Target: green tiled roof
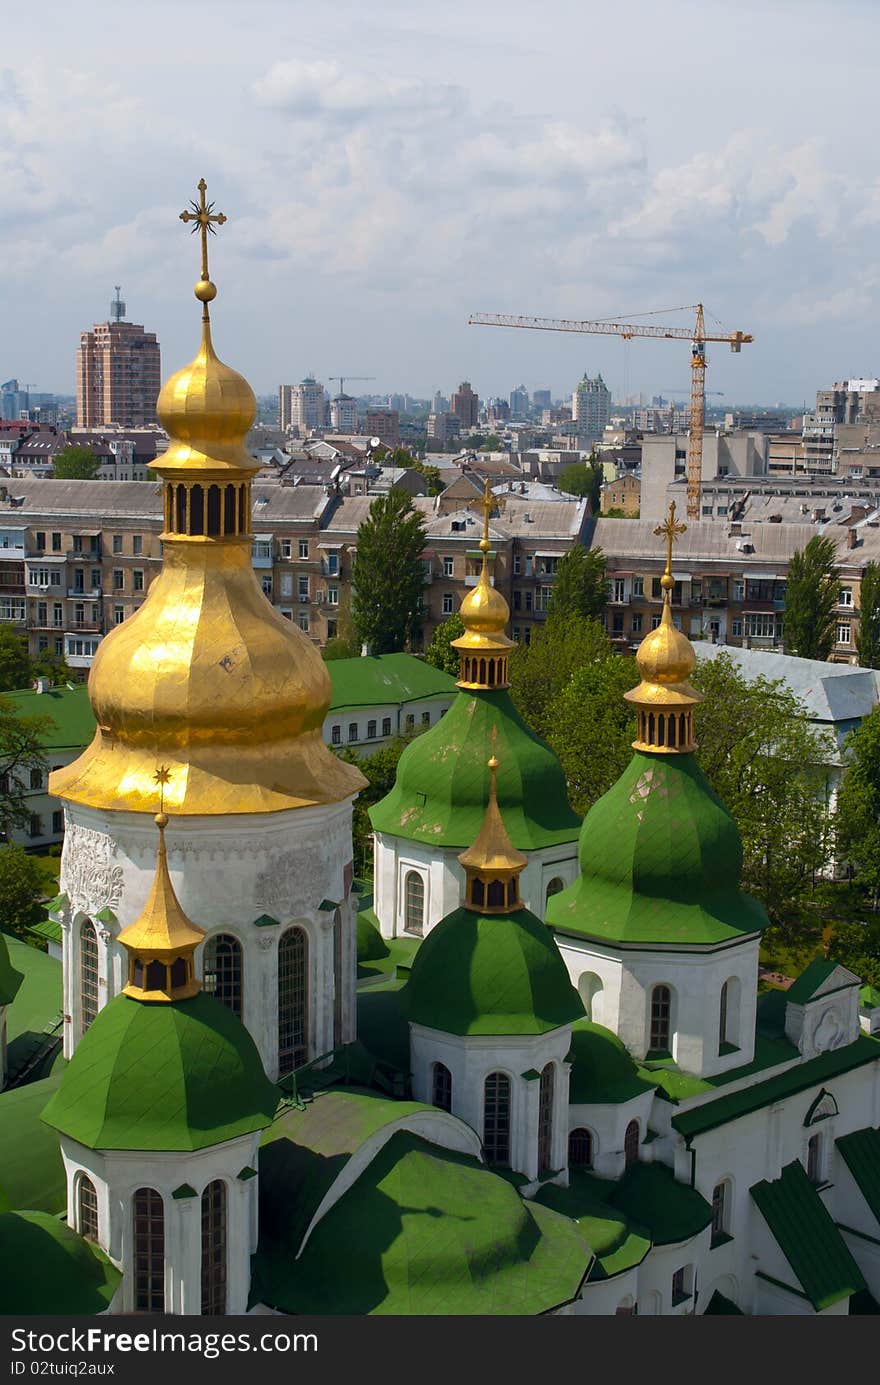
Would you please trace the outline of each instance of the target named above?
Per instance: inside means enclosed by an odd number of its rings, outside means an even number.
[[[795,1161],[786,1166],[777,1180],[759,1182],[750,1189],[753,1198],[803,1290],[817,1312],[865,1288],[864,1278],[832,1218],[800,1163]]]
[[[403,981],[395,978],[368,986],[357,994],[357,1036],[374,1057],[406,1073],[410,1071],[409,1026],[401,1007]]]
[[[56,1092],[42,1116],[48,1123],[90,1149],[193,1151],[266,1127],[273,1117],[279,1093],[266,1077],[253,1038],[230,1009],[201,991],[193,999],[171,1003],[144,1003],[119,995],[102,1009],[81,1040]]]
[[[876,1221],[880,1223],[880,1129],[868,1127],[837,1139],[836,1144]]]
[[[630,1220],[647,1228],[654,1245],[671,1244],[690,1239],[711,1223],[711,1206],[695,1189],[675,1179],[672,1169],[663,1164],[638,1162],[629,1169],[612,1194],[613,1205],[623,1212]]]
[[[692,754],[666,756],[637,752],[617,783],[589,810],[580,835],[580,874],[576,882],[548,900],[547,919],[557,931],[613,943],[706,946],[722,944],[765,928],[768,920],[761,904],[740,891],[742,848],[736,825],[709,785]]]
[[[59,1219],[39,1211],[0,1213],[0,1312],[7,1315],[42,1314],[96,1314],[106,1311],[122,1276],[97,1246],[84,1239]]]
[[[375,707],[406,703],[440,697],[454,697],[457,692],[456,681],[452,676],[405,652],[382,655],[331,660],[326,665],[332,687],[332,699],[327,715],[352,707]]]
[[[589,1280],[608,1278],[640,1264],[651,1249],[651,1238],[646,1228],[632,1224],[628,1217],[610,1201],[616,1185],[581,1170],[571,1169],[569,1177],[569,1185],[566,1189],[554,1184],[546,1184],[536,1194],[534,1201],[574,1220],[596,1257]]]
[[[554,754],[523,722],[505,689],[472,693],[460,692],[442,720],[414,740],[401,755],[394,789],[369,811],[375,830],[436,846],[463,849],[473,842],[481,826],[489,796],[490,772],[486,764],[493,749],[493,730],[498,732],[494,750],[500,762],[497,773],[498,802],[509,837],[516,848],[525,851],[576,840],[581,821],[568,805],[564,774]]]
[[[56,944],[61,944],[63,936],[61,925],[54,918],[47,918],[30,927],[29,932],[37,937]]]
[[[88,697],[87,684],[78,684],[71,688],[60,687],[40,695],[32,690],[18,691],[3,695],[14,705],[17,716],[46,717],[48,721],[46,734],[40,738],[45,752],[84,749],[93,739],[97,727]]]
[[[570,980],[564,962],[546,926],[526,908],[507,915],[483,916],[462,907],[442,920],[425,938],[415,957],[402,1002],[409,1020],[446,1033],[461,1035],[541,1034],[583,1017],[583,1005]]]
[[[575,1104],[597,1104],[625,1102],[652,1090],[655,1084],[630,1055],[623,1043],[612,1031],[582,1018],[574,1025],[569,1058],[573,1065],[570,1077],[570,1103]]]
[[[0,1005],[9,1005],[17,995],[24,979],[23,974],[13,966],[10,958],[5,935],[0,931]]]
[[[359,911],[357,918],[357,959],[359,963],[370,961],[377,961],[389,956],[389,948],[379,929],[377,920],[373,910],[368,908]]]
[[[547,1312],[576,1296],[593,1257],[576,1225],[544,1207],[524,1202],[510,1184],[472,1159],[398,1131],[315,1229],[299,1259],[286,1240],[262,1237],[256,1258],[252,1299],[292,1313],[424,1315],[533,1315]]]
[[[7,1012],[8,1064],[10,1073],[16,1073],[26,1065],[51,1030],[60,1036],[62,1016],[62,961],[20,940],[8,936],[6,940],[12,965],[24,975],[24,981]],[[57,1045],[27,1074],[30,1082],[46,1076],[55,1062],[60,1060],[60,1049]]]
[[[823,957],[816,957],[805,969],[785,993],[786,1002],[802,1005],[811,999],[819,989],[841,965],[835,960]],[[852,984],[858,984],[858,978],[853,978]]]
[[[880,1039],[862,1034],[853,1043],[792,1066],[783,1072],[764,1081],[686,1110],[673,1117],[672,1126],[689,1139],[814,1086],[818,1085],[843,1072],[853,1070],[867,1063],[880,1061]]]
[[[40,1120],[42,1111],[60,1084],[64,1067],[59,1064],[49,1077],[0,1093],[0,1188],[6,1194],[10,1207],[56,1213],[66,1209],[66,1182],[57,1133]]]

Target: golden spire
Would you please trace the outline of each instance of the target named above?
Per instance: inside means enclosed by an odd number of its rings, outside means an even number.
[[[492,495],[490,481],[486,477],[484,493],[478,505],[483,512],[483,532],[479,545],[482,555],[482,566],[477,584],[461,603],[460,613],[466,633],[451,643],[460,651],[460,672],[458,686],[472,690],[508,687],[507,665],[508,655],[513,643],[504,632],[509,620],[510,611],[505,598],[492,584],[489,567],[491,544],[489,532],[490,515],[497,502]]]
[[[205,932],[190,921],[179,904],[168,870],[165,835],[168,818],[164,811],[164,789],[171,777],[167,766],[160,766],[154,777],[160,792],[160,809],[154,819],[159,835],[156,871],[150,895],[139,917],[119,933],[118,940],[126,947],[129,957],[128,981],[122,993],[138,1000],[168,1002],[190,998],[202,988],[195,975],[193,955],[195,947],[205,938]]]
[[[638,687],[624,694],[625,698],[636,706],[638,717],[637,739],[633,743],[634,749],[661,753],[687,753],[695,748],[693,733],[693,707],[703,699],[689,684],[688,679],[694,668],[696,657],[689,639],[675,627],[671,612],[671,597],[674,586],[672,571],[672,550],[674,542],[688,527],[675,521],[676,505],[672,500],[666,521],[653,530],[656,536],[666,538],[666,565],[660,581],[663,592],[663,603],[659,625],[642,640],[635,658],[643,679]]]
[[[193,222],[192,234],[200,232],[202,261],[201,278],[195,289],[195,296],[204,304],[203,317],[207,318],[208,313],[207,303],[217,296],[216,286],[210,281],[208,265],[208,234],[216,235],[216,225],[223,225],[227,219],[224,213],[213,213],[214,203],[207,203],[205,196],[207,185],[203,177],[198,183],[199,203],[191,199],[190,208],[180,213],[180,218],[184,223]]]
[[[519,892],[519,876],[527,864],[527,857],[512,846],[497,802],[497,771],[499,762],[494,752],[498,728],[493,728],[493,752],[488,762],[490,773],[490,788],[489,799],[483,821],[475,842],[457,857],[466,871],[466,906],[486,914],[503,914],[513,912],[521,907]]]

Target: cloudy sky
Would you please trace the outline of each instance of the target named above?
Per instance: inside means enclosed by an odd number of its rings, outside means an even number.
[[[193,356],[197,329],[197,248],[177,218],[202,175],[228,222],[212,245],[212,274],[220,290],[214,313],[217,350],[263,393],[306,374],[374,376],[352,390],[448,391],[467,376],[482,395],[508,392],[517,383],[567,392],[581,373],[601,370],[616,393],[687,388],[688,345],[467,327],[472,310],[635,320],[650,312],[702,300],[724,329],[752,331],[756,342],[736,357],[720,345],[710,353],[710,386],[732,401],[800,403],[838,378],[879,373],[877,240],[880,227],[877,57],[880,13],[876,0],[668,0],[631,0],[620,6],[594,0],[471,0],[302,3],[298,0],[43,0],[6,13],[0,64],[0,279],[3,305],[0,380],[14,375],[40,389],[72,392],[78,333],[107,314],[115,283],[122,284],[129,317],[159,334],[166,374]],[[688,312],[659,320],[688,324]]]

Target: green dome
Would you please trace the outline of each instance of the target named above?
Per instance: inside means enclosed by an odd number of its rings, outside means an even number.
[[[480,829],[488,800],[490,773],[486,764],[493,749],[499,761],[497,784],[499,805],[512,845],[526,851],[575,840],[581,822],[568,803],[564,773],[553,752],[523,723],[506,690],[461,693],[438,723],[411,743],[400,757],[394,789],[369,811],[373,829],[410,840],[461,850],[472,843]],[[492,731],[497,728],[497,739],[493,746]]]
[[[570,981],[565,965],[546,925],[525,908],[506,915],[482,916],[462,907],[446,917],[429,933],[416,954],[402,1000],[408,1020],[447,1033],[463,1035],[519,1035],[543,1033],[584,1017],[583,1006]]]
[[[742,848],[736,823],[710,787],[693,755],[663,755],[637,752],[617,783],[589,810],[581,830],[579,854],[581,874],[574,884],[548,900],[547,920],[559,931],[605,942],[644,945],[714,946],[763,929],[769,923],[762,906],[740,890]]]
[[[189,1000],[172,1003],[145,1003],[120,995],[101,1010],[79,1043],[58,1089],[43,1112],[45,1122],[89,1148],[146,1151],[184,1151],[201,1149],[268,1126],[279,1101],[277,1089],[268,1081],[251,1035],[229,1008],[202,992]]]
[[[16,995],[24,978],[22,974],[13,967],[10,959],[5,937],[0,932],[0,1005],[6,1005],[12,1002]]]
[[[0,1213],[0,1313],[7,1315],[30,1314],[74,1314],[89,1315],[106,1312],[121,1279],[121,1274],[100,1250],[56,1217],[46,1213],[29,1211]]]

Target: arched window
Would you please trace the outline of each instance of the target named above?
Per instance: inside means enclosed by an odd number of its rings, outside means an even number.
[[[447,1112],[452,1112],[452,1076],[450,1071],[444,1064],[437,1062],[433,1066],[433,1077],[432,1100],[434,1105]]]
[[[487,1076],[484,1087],[484,1118],[483,1141],[486,1163],[498,1165],[508,1165],[510,1160],[510,1081],[505,1073],[495,1072]]]
[[[85,1173],[78,1175],[77,1184],[77,1229],[80,1235],[86,1239],[94,1242],[98,1242],[98,1204],[95,1186],[89,1177]]]
[[[731,977],[723,984],[719,998],[719,1054],[738,1045],[739,1035],[740,985],[738,977]]]
[[[584,1128],[578,1128],[570,1132],[568,1143],[568,1162],[570,1167],[587,1169],[593,1166],[593,1139],[590,1131]]]
[[[625,1316],[637,1314],[637,1307],[632,1295],[626,1295],[619,1303],[615,1311],[615,1315],[623,1315]]]
[[[624,1149],[625,1167],[629,1168],[639,1160],[640,1133],[639,1122],[634,1119],[627,1126],[624,1138]]]
[[[164,1208],[161,1194],[151,1188],[140,1188],[134,1193],[133,1206],[134,1296],[133,1308],[138,1312],[163,1313],[165,1308]]]
[[[712,1199],[711,1244],[715,1244],[728,1235],[730,1209],[729,1204],[729,1184],[723,1180],[713,1188]]]
[[[187,521],[187,496],[186,487],[182,484],[178,484],[175,489],[176,509],[176,519],[174,527],[177,532],[182,533],[186,533]]]
[[[237,939],[232,935],[222,933],[211,936],[205,945],[203,972],[204,989],[233,1011],[238,1017],[242,1018],[243,980],[242,949]]]
[[[221,503],[220,488],[215,483],[208,487],[207,498],[207,534],[211,537],[219,537],[221,525],[220,520]]]
[[[653,988],[651,995],[650,1034],[649,1050],[653,1052],[670,1053],[670,1033],[671,995],[669,987],[665,985],[658,985]]]
[[[503,907],[505,903],[505,888],[503,880],[493,880],[489,882],[487,890],[487,905],[492,908]]]
[[[236,488],[232,485],[226,485],[224,489],[224,533],[228,535],[234,535],[236,532]]]
[[[550,1061],[541,1072],[539,1096],[538,1149],[538,1167],[539,1175],[552,1169],[554,1097],[555,1074],[554,1065]]]
[[[564,888],[564,881],[558,876],[550,880],[546,888],[545,899],[545,905],[554,894],[561,892]]]
[[[215,1180],[206,1187],[201,1199],[201,1315],[224,1315],[226,1310],[227,1265],[226,1188],[223,1180]]]
[[[405,931],[419,935],[423,934],[424,920],[424,882],[420,873],[416,871],[409,871],[406,876],[404,889],[405,901],[405,919],[404,923]]]
[[[98,942],[95,928],[89,919],[84,919],[80,927],[80,1034],[84,1034],[98,1013],[98,956]]]
[[[305,931],[298,926],[287,930],[278,941],[278,1026],[279,1076],[288,1073],[306,1062],[308,1058],[308,940]]]
[[[821,1133],[816,1133],[808,1140],[807,1155],[807,1173],[809,1180],[815,1184],[821,1184],[824,1180],[823,1143]]]

